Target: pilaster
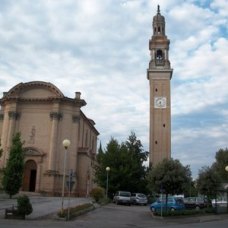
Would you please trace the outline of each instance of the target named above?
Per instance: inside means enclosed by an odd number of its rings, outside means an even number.
[[[54,111],[50,113],[50,118],[52,122],[51,131],[50,140],[50,144],[48,162],[48,169],[49,171],[53,171],[57,168],[55,166],[56,160],[57,149],[58,129],[58,125],[59,121],[63,118],[63,114],[57,111]]]

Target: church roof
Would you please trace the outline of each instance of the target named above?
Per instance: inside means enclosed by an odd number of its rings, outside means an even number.
[[[73,99],[71,98],[65,97],[63,94],[56,86],[49,82],[39,81],[30,81],[32,82],[20,83],[11,88],[8,92],[4,92],[3,96],[0,100],[0,104],[2,105],[6,102],[15,100],[16,101],[30,101],[34,102],[45,101],[61,101],[70,102],[75,104],[81,107],[81,106],[85,106],[86,104],[85,100],[78,98]]]
[[[56,86],[49,82],[39,81],[33,81],[25,83],[20,83],[16,85],[7,92],[4,93],[4,97],[16,97],[14,96],[20,97],[25,91],[32,90],[37,88],[41,88],[50,91],[53,97],[64,97],[63,93],[59,90]]]

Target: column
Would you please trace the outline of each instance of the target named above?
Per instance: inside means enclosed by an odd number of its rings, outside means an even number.
[[[55,164],[56,150],[56,146],[58,134],[58,123],[61,118],[62,120],[62,114],[58,112],[51,112],[50,115],[50,117],[52,121],[51,133],[50,138],[50,146],[49,153],[48,170],[50,171],[54,171],[55,169]]]
[[[20,116],[20,114],[18,112],[14,111],[8,111],[8,125],[7,122],[7,120],[4,121],[6,121],[3,125],[3,135],[6,137],[3,137],[3,147],[4,151],[3,156],[3,163],[5,167],[6,163],[6,162],[9,156],[9,152],[12,141],[13,134],[15,133],[15,129],[16,121]],[[9,131],[4,131],[7,129]],[[6,123],[7,125],[6,127]]]
[[[77,166],[78,148],[78,139],[79,127],[80,117],[77,115],[73,115],[72,118],[72,123],[73,121],[72,128],[72,132],[71,148],[71,154],[69,155],[70,159],[70,161],[69,167],[74,171],[72,172],[76,172],[75,183],[73,187],[72,192],[76,192],[77,186]]]

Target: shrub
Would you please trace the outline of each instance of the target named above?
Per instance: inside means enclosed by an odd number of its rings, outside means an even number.
[[[95,202],[99,202],[102,198],[104,198],[105,193],[104,195],[104,189],[100,187],[95,187],[97,188],[93,188],[90,193],[90,196],[94,198]]]
[[[29,199],[28,196],[24,195],[20,196],[17,199],[17,206],[18,214],[21,215],[28,215],[32,213],[33,209]]]
[[[76,205],[78,206],[69,208],[69,219],[70,219],[84,213],[85,212],[89,211],[93,209],[94,209],[94,205],[91,203],[85,203],[87,204]],[[67,218],[68,212],[68,208],[65,209],[60,211],[56,214],[61,218]]]

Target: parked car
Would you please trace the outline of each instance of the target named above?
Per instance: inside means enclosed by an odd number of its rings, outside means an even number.
[[[147,205],[148,201],[148,200],[145,194],[141,193],[132,193],[131,196],[131,202],[132,204],[143,205]]]
[[[205,208],[207,205],[206,201],[201,197],[188,197],[184,198],[184,203],[186,208],[189,209],[196,209],[198,210],[202,208]]]
[[[161,207],[163,209],[167,209],[173,211],[177,210],[181,210],[185,209],[185,206],[182,198],[178,198],[171,196],[169,196],[166,205],[166,201],[165,197],[161,199],[159,199],[150,205],[150,210],[153,212],[161,211]]]
[[[211,201],[212,205],[213,208],[220,207],[227,207],[228,202],[227,201],[226,199],[212,199],[212,203]]]
[[[122,204],[131,205],[131,193],[127,191],[117,191],[115,195],[114,194],[113,203],[119,204]]]

